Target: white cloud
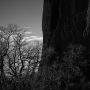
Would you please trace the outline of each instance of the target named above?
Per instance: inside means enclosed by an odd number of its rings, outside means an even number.
[[[22,27],[25,29],[31,29],[33,27]]]
[[[28,41],[37,40],[42,41],[43,39],[43,37],[35,36],[31,36],[29,37],[25,37],[25,40]]]
[[[24,36],[25,34],[24,40],[28,41],[27,42],[36,40],[43,41],[43,37],[38,36],[34,35],[36,34],[29,29],[32,29],[32,27],[24,27],[24,29],[26,29],[25,33]]]
[[[31,31],[32,27],[23,27],[23,29],[25,32],[25,34],[31,34],[32,32]]]
[[[27,31],[26,30],[25,35],[28,35],[29,33],[29,35],[33,33],[29,31]]]

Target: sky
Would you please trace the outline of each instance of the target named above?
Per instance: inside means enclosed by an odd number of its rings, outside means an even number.
[[[29,34],[27,31],[27,37],[29,37],[29,35],[32,35],[31,38],[40,38],[38,39],[42,38],[42,16],[43,4],[43,0],[0,0],[0,26],[7,26],[9,24],[16,24],[20,26],[21,27],[25,28],[29,30]]]

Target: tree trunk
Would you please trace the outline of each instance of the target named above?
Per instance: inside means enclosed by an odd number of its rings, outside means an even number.
[[[1,59],[1,69],[0,67],[1,73],[1,77],[0,75],[1,79],[0,77],[1,83],[2,90],[4,90],[6,86],[5,76],[4,69],[4,60],[2,56],[1,55],[0,61]]]
[[[85,31],[86,25],[87,24],[86,20],[88,5],[88,0],[83,0],[85,1],[79,0],[44,0],[43,11],[42,27],[43,35],[43,44],[42,59],[40,65],[40,69],[39,69],[42,74],[41,73],[41,77],[47,77],[47,71],[48,67],[50,67],[52,66],[55,61],[56,63],[56,59],[58,56],[59,60],[58,63],[62,62],[60,60],[62,56],[62,53],[66,50],[68,45],[71,44],[84,44],[85,46],[85,40],[86,40],[83,35],[84,31]]]

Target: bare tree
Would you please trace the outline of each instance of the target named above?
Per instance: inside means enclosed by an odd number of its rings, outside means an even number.
[[[24,66],[25,62],[31,63],[30,64],[30,66],[32,61],[34,63],[38,61],[38,59],[40,59],[41,50],[42,46],[42,43],[40,43],[37,41],[35,41],[36,45],[35,46],[31,45],[33,46],[29,45],[28,47],[28,43],[24,40],[24,37],[25,31],[21,29],[16,28],[15,30],[14,28],[15,31],[12,36],[12,41],[10,42],[9,40],[9,49],[7,55],[9,66],[9,67],[12,71],[13,73],[14,71],[14,75],[17,70],[17,72],[21,77],[21,73],[23,72],[25,65]],[[13,30],[14,26],[13,27],[10,26]]]
[[[15,24],[16,25],[10,24],[6,27],[1,26],[0,29],[0,67],[1,75],[3,79],[2,80],[2,85],[4,85],[6,81],[4,79],[6,78],[7,79],[9,75],[11,79],[12,77],[14,84],[17,80],[20,83],[22,80],[22,78],[26,78],[29,77],[29,79],[33,77],[33,80],[31,81],[34,81],[36,72],[38,72],[39,62],[41,60],[40,56],[41,57],[42,46],[42,42],[36,41],[35,40],[35,45],[30,45],[30,43],[29,43],[24,39],[25,31],[23,28],[21,28]],[[15,86],[17,87],[16,84]],[[20,85],[19,83],[18,85]]]
[[[5,85],[5,80],[3,79],[5,79],[4,66],[4,59],[7,54],[8,50],[9,50],[9,46],[10,42],[9,43],[10,39],[10,38],[14,31],[13,29],[9,29],[10,27],[10,25],[7,26],[9,27],[5,27],[1,26],[0,29],[0,64],[1,78],[1,82],[2,86]],[[3,88],[2,87],[2,89],[3,89]]]

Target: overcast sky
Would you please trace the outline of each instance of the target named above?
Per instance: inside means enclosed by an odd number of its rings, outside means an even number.
[[[0,0],[0,25],[2,25],[6,26],[8,24],[12,24],[10,23],[17,24],[22,27],[24,27],[30,29],[30,32],[33,32],[30,34],[34,34],[33,35],[38,37],[42,37],[42,14],[43,0]]]

